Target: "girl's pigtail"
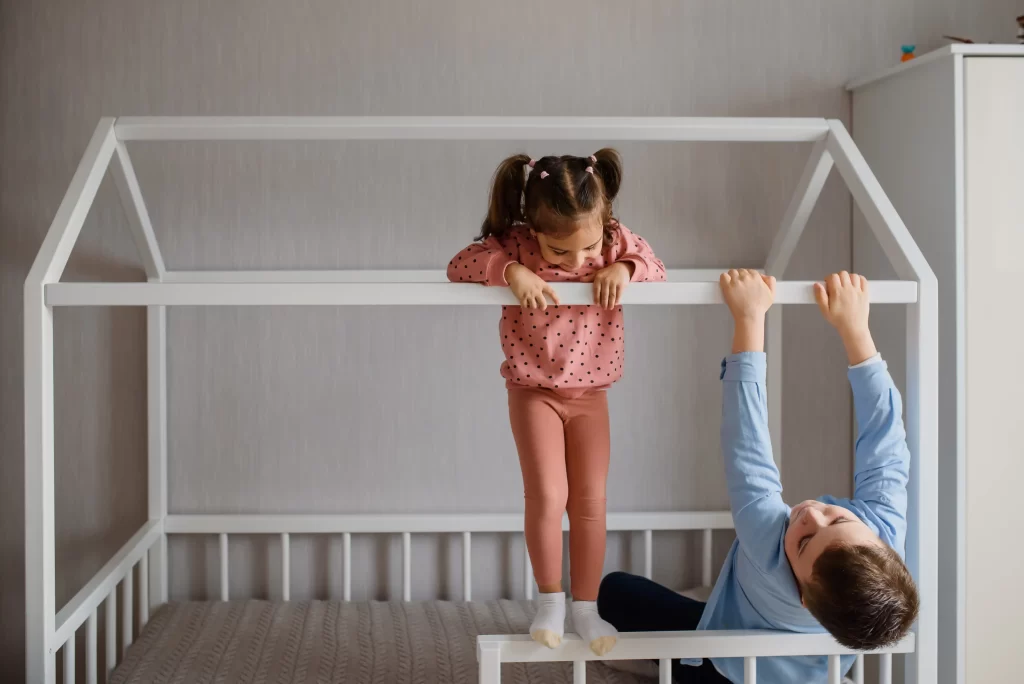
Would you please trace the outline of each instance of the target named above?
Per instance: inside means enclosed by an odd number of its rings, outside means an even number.
[[[502,162],[494,173],[487,216],[483,222],[479,239],[495,236],[500,238],[506,236],[514,224],[524,222],[523,205],[523,194],[526,183],[526,177],[531,159],[528,155],[518,154],[509,157]]]

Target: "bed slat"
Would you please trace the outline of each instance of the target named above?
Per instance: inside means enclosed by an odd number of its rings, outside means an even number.
[[[122,624],[121,657],[123,658],[125,653],[132,642],[133,636],[133,596],[134,592],[133,583],[133,568],[130,568],[122,580]]]
[[[115,585],[111,590],[106,600],[105,615],[105,636],[106,658],[105,667],[108,680],[110,675],[117,663],[117,646],[116,633],[117,611],[117,594]]]
[[[87,620],[86,627],[86,669],[85,671],[87,684],[97,684],[97,653],[98,649],[97,638],[97,614],[95,608],[90,614]]]
[[[290,601],[290,537],[289,533],[281,533],[282,564],[282,601]]]
[[[228,535],[222,532],[219,536],[220,570],[220,595],[221,601],[229,601],[229,578]]]
[[[75,633],[73,632],[63,646],[63,676],[64,684],[75,684],[76,664],[75,644],[76,645]]]
[[[463,599],[468,602],[472,600],[472,582],[471,553],[471,532],[463,532],[462,536],[463,584]]]

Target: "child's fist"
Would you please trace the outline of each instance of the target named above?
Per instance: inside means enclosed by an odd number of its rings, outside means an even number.
[[[720,286],[725,300],[733,316],[737,321],[762,318],[773,303],[774,298],[776,281],[774,277],[763,275],[754,270],[746,269],[733,269],[722,274],[720,278]]]
[[[869,306],[869,292],[867,279],[861,276],[843,271],[826,277],[824,283],[815,283],[814,287],[816,301],[823,316],[842,335],[856,334],[868,331]]]

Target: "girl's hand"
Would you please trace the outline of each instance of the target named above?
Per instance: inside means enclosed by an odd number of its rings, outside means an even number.
[[[619,305],[623,291],[629,283],[632,276],[632,264],[625,262],[616,262],[602,269],[595,274],[593,284],[595,304],[610,310]]]
[[[551,285],[525,266],[514,262],[506,268],[505,279],[513,293],[524,309],[536,309],[545,310],[547,306],[546,294],[556,306],[560,304],[559,299]]]
[[[720,278],[720,286],[725,300],[736,322],[747,320],[763,320],[765,314],[773,303],[775,290],[775,277],[765,276],[754,270],[746,269],[733,269],[722,274]]]
[[[851,365],[855,365],[877,354],[869,329],[869,291],[867,278],[843,271],[824,278],[826,283],[815,283],[814,289],[816,301],[823,316],[838,331],[846,349]]]

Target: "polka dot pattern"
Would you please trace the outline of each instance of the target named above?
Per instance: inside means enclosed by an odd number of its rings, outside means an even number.
[[[594,389],[607,387],[622,377],[624,358],[624,326],[622,306],[610,311],[593,306],[551,306],[545,311],[525,311],[516,306],[504,306],[499,324],[501,342],[505,359],[500,372],[509,385],[555,389]],[[509,263],[516,262],[523,264],[549,282],[590,281],[598,270],[618,261],[630,261],[634,266],[633,281],[666,281],[666,269],[644,240],[616,222],[613,232],[613,239],[599,258],[592,259],[576,272],[568,272],[544,262],[537,243],[525,226],[514,231],[504,239],[491,238],[462,250],[448,265],[448,278],[454,282],[472,282],[505,287],[504,272]]]

